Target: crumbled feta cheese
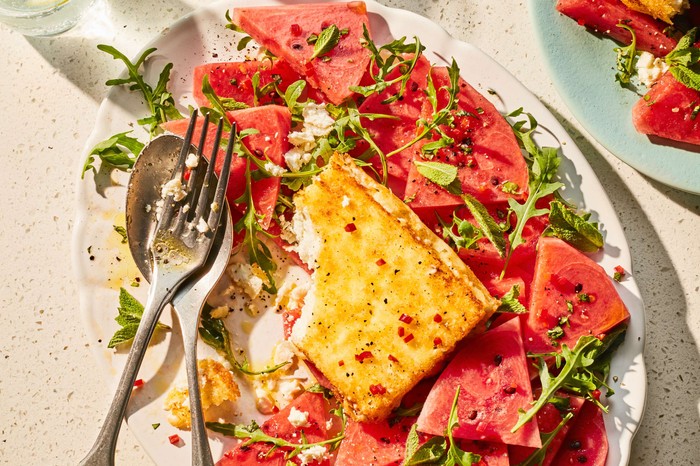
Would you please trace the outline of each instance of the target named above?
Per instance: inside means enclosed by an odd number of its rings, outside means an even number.
[[[323,137],[328,135],[332,130],[335,122],[326,109],[325,104],[316,104],[311,102],[306,104],[302,112],[302,116],[304,120],[304,129],[317,137]]]
[[[169,196],[173,197],[173,200],[177,202],[185,198],[187,194],[179,178],[175,178],[170,180],[163,185],[161,191],[161,197],[164,199]]]
[[[274,365],[278,365],[287,362],[292,362],[293,358],[295,357],[294,346],[292,343],[287,340],[282,340],[275,346],[274,353],[273,361]]]
[[[309,416],[308,412],[301,411],[294,407],[292,407],[289,414],[288,419],[291,424],[295,427],[306,427],[310,425],[308,420]]]
[[[151,205],[149,204],[148,203],[145,207],[145,209],[146,213],[150,213],[152,209]]]
[[[273,401],[268,393],[265,389],[260,387],[256,387],[255,390],[256,403],[256,407],[258,411],[264,414],[271,414],[273,411],[275,406]]]
[[[157,220],[160,220],[162,212],[164,205],[164,200],[162,199],[158,199],[160,200],[156,201],[156,216]]]
[[[187,157],[185,163],[186,167],[190,169],[196,168],[198,166],[199,162],[199,158],[196,154],[192,153],[189,153]]]
[[[286,404],[290,403],[296,396],[302,392],[302,388],[300,384],[297,380],[284,380],[279,383],[278,392],[280,397],[284,402]]]
[[[305,131],[296,131],[289,133],[288,138],[289,143],[295,146],[303,148],[313,149],[315,146],[315,138],[313,134],[309,132]]]
[[[264,166],[264,169],[272,175],[272,176],[279,177],[283,176],[286,172],[286,170],[282,167],[273,163],[274,162],[266,162]]]
[[[189,212],[190,208],[190,206],[191,205],[187,204],[183,206],[182,207],[182,212],[185,213]]]
[[[326,421],[326,430],[329,431],[333,428],[333,419],[331,418]]]
[[[302,148],[294,147],[284,154],[284,158],[289,169],[293,172],[297,172],[301,170],[304,165],[310,161],[312,157],[311,153],[304,150]]]
[[[319,461],[323,460],[326,454],[326,448],[321,445],[315,445],[301,451],[297,456],[300,461],[300,466],[307,466],[315,461]]]
[[[213,212],[218,212],[220,208],[220,206],[218,202],[215,201],[210,204],[210,207]]]
[[[664,60],[656,57],[652,54],[648,52],[642,52],[639,57],[636,64],[637,72],[640,82],[646,86],[649,87],[655,83],[669,68]]]
[[[210,231],[210,227],[204,219],[200,217],[199,221],[196,226],[197,231],[203,234],[209,231]]]
[[[350,204],[350,200],[347,196],[343,196],[343,198],[341,204],[343,208],[348,207]]]
[[[246,293],[249,298],[254,299],[259,295],[263,288],[264,283],[262,279],[256,275],[251,265],[244,262],[232,264],[229,268],[228,273],[233,282]]]

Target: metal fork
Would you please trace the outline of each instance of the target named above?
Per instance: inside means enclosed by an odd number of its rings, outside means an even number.
[[[183,282],[205,264],[219,225],[228,182],[236,128],[233,124],[218,184],[213,173],[223,126],[223,118],[219,123],[215,144],[205,176],[198,175],[196,167],[191,170],[187,184],[188,192],[185,198],[177,203],[172,196],[167,196],[149,248],[153,265],[152,280],[140,325],[135,336],[113,399],[95,443],[90,451],[80,464],[87,466],[113,466],[117,438],[132,390],[147,347],[164,306],[169,303]],[[185,162],[190,150],[192,137],[198,113],[194,110],[172,178],[184,181],[186,171]],[[212,200],[209,191],[214,185],[217,189]]]

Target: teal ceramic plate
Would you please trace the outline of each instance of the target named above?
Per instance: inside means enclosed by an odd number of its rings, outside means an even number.
[[[545,62],[547,71],[566,104],[583,127],[601,144],[617,157],[640,172],[667,185],[700,195],[700,146],[685,145],[658,138],[650,138],[635,131],[631,118],[631,108],[640,97],[635,93],[620,87],[615,81],[615,42],[592,33],[556,11],[553,0],[530,0],[529,6],[537,40]]]

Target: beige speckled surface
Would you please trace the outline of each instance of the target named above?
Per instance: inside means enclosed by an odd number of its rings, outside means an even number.
[[[0,120],[0,157],[3,173],[0,243],[5,258],[0,269],[0,319],[3,329],[0,338],[0,464],[75,464],[91,445],[111,396],[88,347],[104,343],[88,341],[78,314],[78,296],[70,265],[70,236],[74,213],[74,188],[82,147],[91,130],[98,105],[107,92],[102,82],[119,71],[118,64],[94,48],[97,43],[109,43],[132,56],[154,35],[201,2],[127,0],[99,5],[104,17],[56,39],[27,39],[0,26],[0,99],[5,113]],[[476,44],[507,68],[546,103],[570,131],[605,186],[624,225],[631,248],[635,275],[645,300],[647,315],[646,361],[649,372],[649,395],[645,420],[634,442],[631,465],[700,464],[700,352],[700,274],[700,196],[683,193],[645,178],[605,151],[574,121],[542,68],[542,61],[531,35],[525,2],[511,2],[503,9],[498,2],[457,0],[414,2],[404,0],[381,3],[412,10],[436,21],[456,37]],[[150,464],[129,432],[123,431],[118,452],[119,464]]]

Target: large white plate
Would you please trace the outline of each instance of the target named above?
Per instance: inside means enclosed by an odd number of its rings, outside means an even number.
[[[640,99],[636,93],[620,87],[615,81],[615,53],[613,49],[619,45],[609,38],[595,34],[555,10],[554,1],[530,0],[529,5],[536,38],[545,61],[548,73],[569,109],[586,130],[615,156],[642,173],[667,185],[700,195],[700,148],[655,137],[651,138],[637,132],[633,126],[631,112],[633,105]]]
[[[453,39],[442,28],[425,18],[406,11],[388,8],[369,1],[368,7],[373,35],[378,44],[395,37],[411,36],[418,31],[432,61],[440,64],[454,56],[462,69],[462,76],[491,100],[501,112],[507,112],[522,106],[536,117],[543,128],[537,139],[541,144],[561,146],[563,155],[561,174],[566,185],[565,195],[593,213],[594,218],[600,221],[605,235],[605,249],[594,258],[609,272],[618,264],[631,272],[631,261],[625,237],[612,205],[593,171],[570,137],[542,103],[501,66],[474,46]],[[124,223],[123,212],[128,175],[121,173],[105,174],[100,172],[93,183],[91,174],[77,183],[77,220],[74,235],[73,261],[79,283],[82,315],[88,330],[91,345],[111,387],[115,386],[125,359],[125,352],[108,350],[105,345],[116,328],[115,318],[119,286],[125,286],[138,297],[144,298],[147,286],[129,287],[138,272],[127,250],[113,230],[113,225]],[[629,461],[632,438],[642,418],[646,393],[646,375],[643,358],[644,334],[644,312],[639,290],[632,274],[617,287],[632,316],[626,340],[613,360],[612,372],[616,394],[610,401],[610,413],[604,416],[610,441],[609,466],[626,465]],[[176,22],[147,47],[158,47],[157,56],[149,67],[149,79],[155,80],[157,73],[167,61],[174,63],[171,90],[184,109],[191,101],[191,71],[194,66],[206,62],[242,59],[233,44],[236,35],[224,28],[224,13],[232,4],[228,1],[219,1]],[[148,453],[159,464],[189,464],[189,434],[180,432],[186,446],[177,449],[168,443],[167,436],[176,432],[165,420],[162,401],[165,392],[182,371],[180,344],[176,326],[173,332],[160,337],[149,351],[140,375],[148,383],[133,396],[128,415],[128,424]],[[115,133],[124,131],[144,113],[140,97],[123,89],[112,89],[100,107],[95,128],[86,145],[86,154],[93,145]],[[273,318],[261,318],[246,345],[253,355],[270,349],[261,340],[272,341],[281,336],[279,322]],[[239,418],[244,422],[257,415],[251,397],[243,396]],[[217,437],[212,439],[213,454],[219,455],[230,441]],[[247,5],[284,3],[280,1],[249,0]],[[162,320],[172,323],[167,311]],[[153,423],[161,423],[159,429],[153,429]]]

